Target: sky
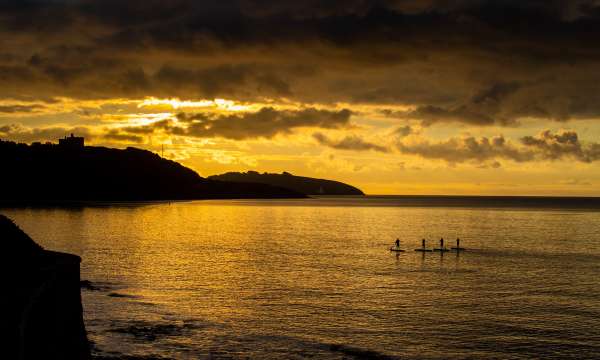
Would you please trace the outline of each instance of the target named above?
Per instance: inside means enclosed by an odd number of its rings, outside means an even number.
[[[446,194],[600,196],[600,0],[541,1],[427,0],[338,1],[256,0],[193,1],[189,0],[4,0],[0,4],[0,139],[23,142],[54,141],[70,133],[86,137],[86,144],[122,148],[131,146],[150,150],[188,166],[204,176],[231,171],[289,172],[299,175],[335,179],[353,184],[369,194]]]

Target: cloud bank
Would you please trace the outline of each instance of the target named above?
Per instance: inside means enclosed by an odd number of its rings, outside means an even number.
[[[572,131],[561,131],[554,133],[548,129],[535,136],[526,136],[521,138],[518,143],[509,141],[502,136],[477,138],[472,136],[468,136],[436,142],[425,140],[410,143],[405,141],[397,142],[396,147],[401,153],[415,155],[428,159],[438,159],[453,163],[459,163],[471,161],[481,163],[489,160],[504,159],[518,162],[572,160],[587,163],[600,160],[600,143],[594,142],[586,144],[581,143],[576,132]]]
[[[7,0],[0,3],[0,39],[4,44],[0,53],[0,98],[17,98],[25,94],[41,99],[63,96],[83,99],[160,97],[201,98],[226,98],[255,101],[260,99],[291,100],[307,104],[344,102],[356,104],[411,105],[415,110],[393,116],[417,119],[428,125],[444,122],[458,122],[474,125],[515,125],[521,118],[534,117],[557,121],[579,118],[597,118],[600,114],[599,70],[600,6],[595,0],[553,1],[441,1],[425,0],[397,1],[267,1],[245,0],[202,1],[114,0]]]
[[[368,150],[372,150],[385,153],[389,152],[389,149],[387,147],[379,145],[366,141],[360,137],[356,135],[352,135],[346,136],[338,140],[334,140],[321,133],[314,133],[313,137],[319,144],[333,148],[343,150],[363,151]]]

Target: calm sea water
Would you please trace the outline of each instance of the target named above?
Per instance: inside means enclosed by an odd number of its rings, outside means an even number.
[[[284,201],[209,201],[56,209],[1,209],[44,247],[82,255],[82,277],[102,288],[97,291],[82,290],[86,323],[97,357],[170,358],[180,359],[211,358],[364,358],[368,357],[416,359],[509,358],[600,358],[600,212],[580,209],[493,208],[493,204],[473,204],[460,207],[428,206],[426,201],[406,207],[396,198],[335,199],[322,198]],[[436,244],[442,236],[452,245],[457,236],[468,250],[462,254],[414,253],[423,237]],[[393,254],[388,249],[398,236],[407,253]]]

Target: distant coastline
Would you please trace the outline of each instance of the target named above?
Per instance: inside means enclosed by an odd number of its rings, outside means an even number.
[[[363,191],[354,186],[339,181],[301,176],[294,175],[288,172],[284,172],[280,174],[274,173],[260,173],[256,171],[249,171],[245,172],[230,172],[218,175],[209,176],[207,179],[240,183],[258,183],[285,188],[294,191],[309,195],[364,195]]]

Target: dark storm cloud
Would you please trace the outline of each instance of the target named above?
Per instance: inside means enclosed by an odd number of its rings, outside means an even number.
[[[221,137],[233,139],[260,138],[271,138],[280,133],[290,133],[294,128],[303,127],[336,128],[348,126],[352,112],[346,109],[335,111],[321,110],[309,108],[296,111],[284,110],[277,110],[273,108],[263,108],[255,113],[248,113],[237,115],[213,115],[205,113],[193,114],[180,113],[177,120],[189,123],[185,133],[190,136],[201,137]]]
[[[506,159],[518,162],[525,162],[539,160],[551,161],[569,159],[587,163],[600,160],[600,143],[593,142],[586,144],[581,143],[576,132],[572,131],[565,131],[554,133],[547,129],[536,136],[523,136],[518,143],[510,142],[502,136],[489,138],[485,137],[478,138],[470,136],[459,138],[452,138],[438,142],[424,141],[416,143],[409,143],[402,141],[397,142],[397,148],[401,153],[417,155],[430,159],[440,159],[452,163],[459,163],[469,161],[483,163],[496,159]]]
[[[295,128],[307,127],[329,129],[343,128],[350,126],[351,111],[344,109],[337,111],[323,110],[312,108],[307,108],[299,110],[279,110],[269,107],[265,107],[256,112],[229,115],[209,113],[178,113],[176,122],[171,119],[163,120],[147,125],[121,128],[119,134],[127,133],[136,135],[141,134],[151,134],[157,132],[163,132],[168,134],[206,138],[217,137],[239,140],[254,138],[271,138],[279,134],[290,134]]]
[[[574,118],[600,117],[600,49],[596,44],[600,34],[600,6],[593,0],[558,1],[424,0],[274,1],[240,0],[207,1],[175,0],[171,1],[61,0],[45,1],[15,0],[0,2],[0,40],[3,44],[0,62],[1,97],[14,97],[26,94],[40,98],[58,96],[89,98],[160,96],[188,98],[219,97],[253,100],[266,98],[295,100],[301,102],[343,102],[414,105],[414,111],[392,116],[416,118],[428,126],[439,122],[462,122],[474,125],[516,125],[522,117],[536,117],[564,121]]]
[[[284,80],[267,68],[253,64],[239,64],[235,65],[224,65],[203,69],[190,69],[167,66],[162,67],[152,78],[156,87],[178,91],[182,89],[188,89],[193,92],[199,92],[210,98],[222,96],[229,96],[248,97],[250,92],[258,92],[264,95],[269,95],[277,97],[283,97],[291,95],[290,85]]]
[[[314,133],[313,137],[319,144],[333,148],[343,150],[363,151],[370,150],[387,153],[389,149],[383,146],[379,145],[366,141],[360,137],[355,135],[350,135],[343,138],[339,140],[334,140],[321,133]]]
[[[115,140],[120,142],[137,143],[143,143],[144,139],[143,137],[136,135],[135,135],[124,133],[116,129],[111,129],[106,132],[102,137],[105,139],[110,140]]]
[[[393,111],[385,109],[380,112],[391,118],[420,120],[423,126],[430,126],[437,123],[446,122],[455,122],[478,126],[500,125],[505,126],[518,126],[521,118],[543,118],[558,121],[566,121],[573,117],[585,118],[598,116],[595,106],[592,102],[600,99],[592,89],[588,87],[585,91],[580,88],[581,94],[575,94],[572,98],[567,94],[561,97],[560,92],[564,90],[568,93],[571,89],[550,88],[550,79],[542,83],[523,84],[515,82],[507,83],[496,83],[482,90],[461,104],[448,106],[425,105],[417,106],[414,110],[406,111]]]
[[[414,110],[405,112],[384,110],[383,113],[388,116],[393,117],[421,120],[422,126],[430,126],[438,122],[463,122],[468,124],[484,126],[485,125],[493,125],[498,123],[502,125],[514,125],[519,117],[541,115],[532,112],[528,113],[522,108],[520,113],[513,112],[507,108],[505,99],[520,89],[521,85],[513,82],[514,83],[497,83],[475,95],[464,104],[453,107],[444,107],[431,105],[419,106]]]
[[[26,113],[33,112],[37,110],[43,109],[45,107],[42,105],[0,105],[0,113],[11,113],[9,114],[18,113]]]

